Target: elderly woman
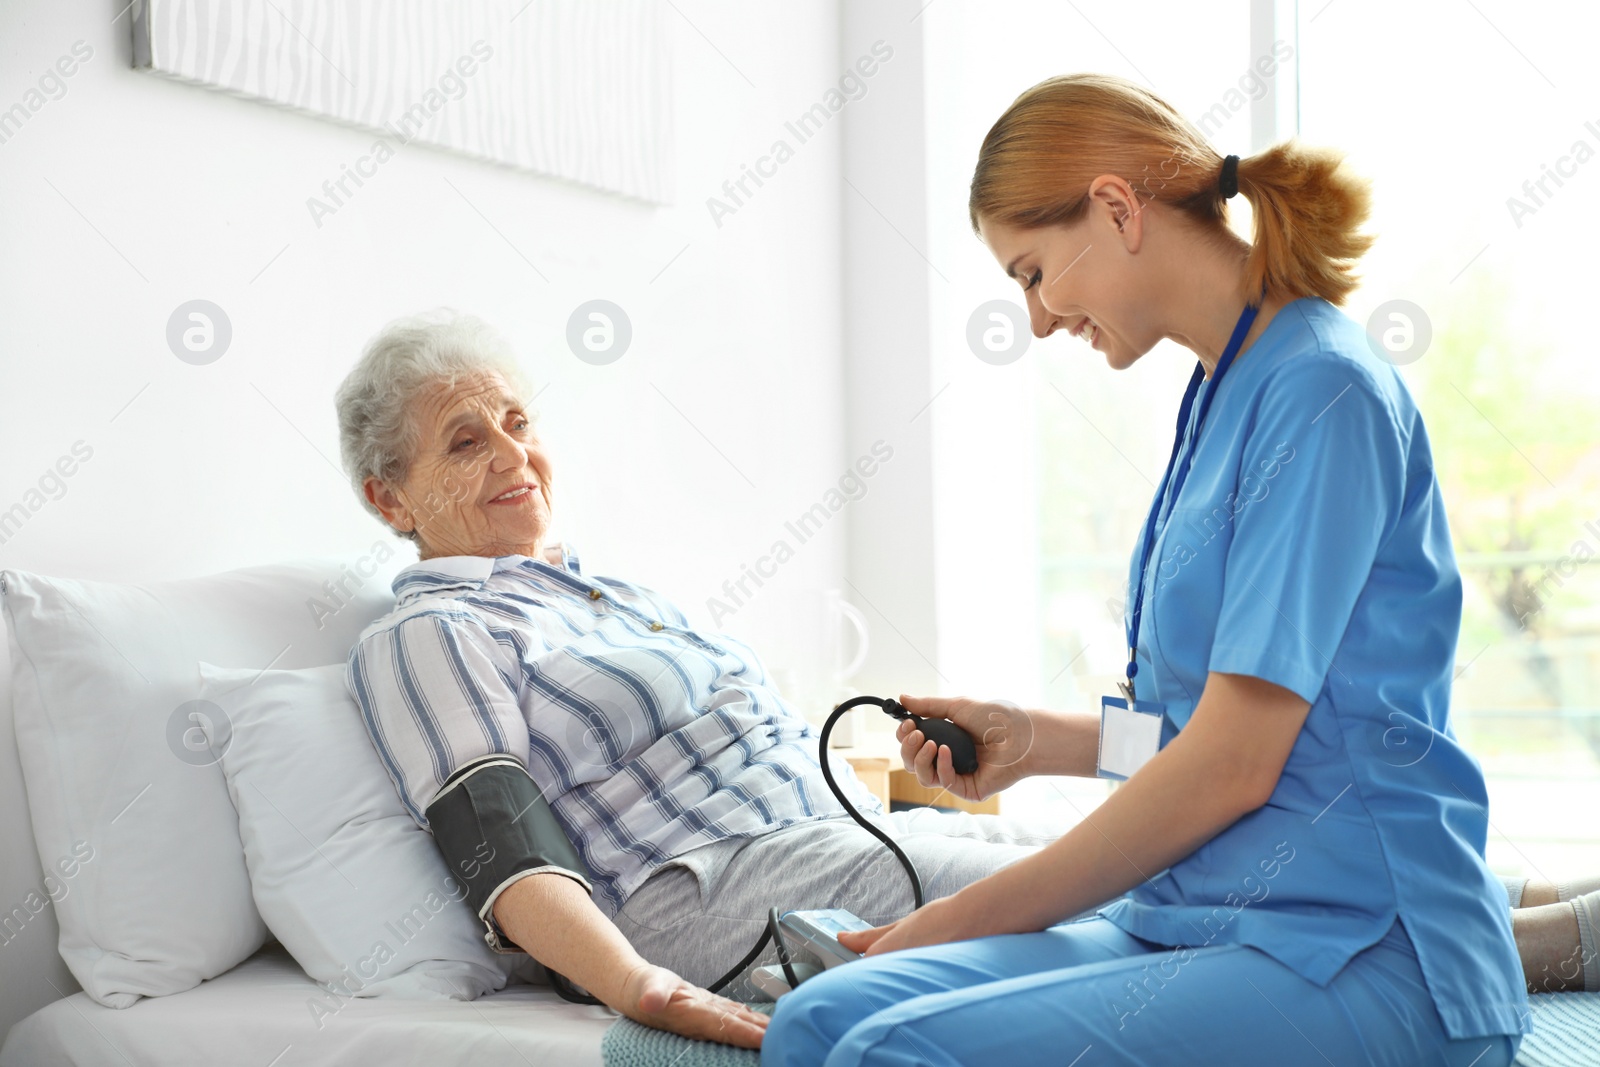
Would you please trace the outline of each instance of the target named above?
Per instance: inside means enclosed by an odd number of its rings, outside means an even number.
[[[484,905],[487,941],[499,951],[523,951],[634,1020],[683,1034],[751,1047],[759,1045],[767,1017],[701,989],[746,953],[762,929],[767,909],[846,907],[871,922],[889,921],[910,909],[908,880],[887,850],[847,819],[821,777],[813,733],[773,687],[753,650],[728,636],[697,631],[675,605],[640,584],[585,574],[570,546],[545,543],[551,517],[552,464],[533,428],[518,367],[500,338],[475,319],[442,314],[391,324],[372,342],[337,394],[343,461],[367,508],[418,546],[420,560],[395,578],[396,609],[366,630],[350,657],[349,681],[374,742],[410,815],[422,826],[457,768],[498,752],[521,763],[582,860],[589,877],[553,869],[518,871]],[[929,898],[946,895],[1032,852],[1044,838],[1023,839],[988,817],[928,812],[888,816],[846,769],[839,772],[857,808],[881,819],[918,866]]]

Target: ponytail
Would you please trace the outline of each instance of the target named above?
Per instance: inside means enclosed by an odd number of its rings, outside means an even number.
[[[1370,215],[1370,183],[1350,173],[1334,150],[1306,147],[1290,140],[1239,161],[1239,192],[1250,200],[1253,213],[1253,240],[1245,271],[1246,290],[1289,299],[1316,295],[1338,306],[1359,285],[1354,266],[1373,243],[1374,236],[1357,231]]]
[[[1233,241],[1219,180],[1224,160],[1197,129],[1154,93],[1125,79],[1096,73],[1052,77],[1024,92],[991,128],[981,147],[969,195],[969,217],[975,231],[983,218],[1026,229],[1075,222],[1089,210],[1089,184],[1100,174],[1117,174],[1131,185],[1142,202],[1160,201],[1171,205],[1220,242]],[[1243,299],[1280,300],[1314,295],[1340,305],[1359,283],[1353,268],[1375,238],[1358,230],[1370,215],[1370,184],[1347,170],[1339,153],[1289,141],[1240,160],[1237,167],[1238,189],[1252,205],[1255,231],[1245,267]]]

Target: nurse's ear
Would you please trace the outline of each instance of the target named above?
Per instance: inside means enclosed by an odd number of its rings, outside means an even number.
[[[1110,238],[1119,241],[1129,253],[1137,252],[1142,242],[1143,204],[1131,186],[1119,176],[1107,174],[1095,178],[1089,187],[1090,213],[1109,233]]]

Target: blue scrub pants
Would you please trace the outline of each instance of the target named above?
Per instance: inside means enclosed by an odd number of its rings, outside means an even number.
[[[1444,1032],[1408,937],[1398,921],[1382,941],[1354,957],[1326,988],[1318,987],[1256,949],[1234,945],[1175,950],[1128,935],[1105,919],[1092,917],[1031,934],[1001,936],[893,953],[840,966],[812,979],[779,1001],[761,1051],[763,1067],[848,1067],[874,1065],[1096,1067],[1100,1065],[1281,1065],[1507,1067],[1515,1056],[1519,1035],[1453,1041]]]

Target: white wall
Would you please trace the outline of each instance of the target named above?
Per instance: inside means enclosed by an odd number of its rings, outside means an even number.
[[[845,4],[840,56],[848,63],[870,53],[875,42],[892,54],[874,77],[869,93],[844,115],[847,131],[842,167],[844,240],[843,257],[848,452],[852,458],[865,455],[881,440],[894,455],[875,475],[866,495],[852,507],[846,594],[866,614],[872,633],[871,656],[855,682],[866,692],[922,694],[938,691],[938,631],[934,576],[934,545],[939,537],[933,507],[933,449],[929,403],[937,389],[928,357],[932,271],[927,260],[928,237],[923,112],[924,75],[922,29],[916,0],[894,0],[881,4]]]
[[[791,520],[822,499],[844,471],[839,182],[841,122],[830,121],[718,227],[705,202],[785,136],[784,123],[814,105],[840,76],[838,9],[823,2],[756,19],[735,4],[676,0],[672,14],[677,203],[660,208],[418,146],[406,147],[319,229],[304,202],[373,144],[373,134],[132,70],[126,0],[9,0],[0,7],[0,111],[11,108],[61,56],[90,53],[65,86],[0,144],[0,513],[21,502],[33,513],[0,539],[0,566],[112,581],[178,577],[293,557],[361,553],[389,535],[359,507],[337,464],[332,392],[368,337],[390,318],[445,303],[483,315],[510,336],[541,392],[542,430],[556,455],[557,533],[581,547],[587,568],[656,586],[708,624],[707,599],[767,553]],[[719,624],[755,646],[810,713],[828,696],[824,594],[842,585],[847,518],[836,515]],[[576,304],[599,296],[622,305],[633,321],[634,344],[619,362],[598,368],[580,361],[565,346],[565,322]],[[39,883],[15,759],[3,744],[0,903],[8,906]],[[234,327],[229,351],[207,367],[181,363],[166,346],[166,322],[178,304],[200,297],[222,306]],[[54,921],[29,929],[30,944],[6,947],[65,992],[75,987],[53,950]],[[76,446],[92,454],[54,492],[46,474]],[[5,1003],[0,1029],[39,1004]],[[0,692],[0,729],[11,731],[9,692]]]
[[[295,556],[362,551],[384,536],[339,474],[331,393],[367,338],[389,318],[443,303],[477,312],[509,334],[542,392],[542,428],[557,457],[558,533],[582,548],[587,568],[655,585],[707,622],[707,599],[784,536],[783,524],[823,497],[845,468],[840,347],[839,120],[802,145],[747,202],[716,226],[705,200],[770,149],[786,121],[816,102],[840,76],[838,11],[831,3],[791,7],[782,18],[753,18],[736,4],[679,0],[673,13],[677,204],[664,209],[417,146],[406,147],[318,229],[304,202],[373,144],[373,134],[132,70],[125,0],[14,0],[0,7],[0,110],[22,99],[44,71],[81,40],[94,54],[0,150],[0,511],[17,502],[79,440],[94,454],[0,549],[0,565],[114,580],[180,576]],[[841,584],[846,523],[836,517],[723,625],[812,688],[823,658],[822,593]],[[612,366],[585,365],[565,348],[565,321],[576,304],[600,296],[621,304],[633,320],[633,347]],[[232,347],[211,366],[182,364],[165,345],[166,321],[177,304],[198,297],[219,303],[233,322]]]
[[[59,57],[89,53],[65,86],[0,143],[0,515],[20,503],[30,512],[19,529],[0,531],[0,567],[124,582],[185,576],[294,557],[362,554],[381,541],[410,552],[364,513],[339,470],[332,393],[365,342],[389,318],[444,304],[481,314],[508,335],[540,388],[541,429],[556,458],[557,534],[581,547],[587,568],[656,586],[692,615],[750,641],[805,712],[817,716],[838,697],[829,594],[856,600],[870,620],[873,658],[853,682],[867,691],[938,691],[932,424],[929,326],[921,41],[917,3],[793,5],[760,17],[732,2],[673,0],[674,205],[654,206],[417,146],[406,147],[319,228],[305,202],[373,145],[374,134],[132,70],[126,0],[9,0],[0,7],[0,113],[27,97]],[[633,320],[633,347],[614,365],[590,366],[567,350],[564,327],[573,308],[595,297],[619,303]],[[165,340],[173,309],[198,297],[222,306],[233,326],[229,351],[206,367],[180,362]],[[0,759],[0,856],[28,852],[19,774],[10,756]],[[718,219],[707,206],[750,167],[767,171],[762,183]],[[27,958],[71,990],[52,948],[54,924],[40,923]],[[32,862],[0,871],[3,904],[39,882]],[[868,476],[845,477],[879,440],[895,451]],[[803,141],[789,125],[821,103],[830,117]],[[789,525],[820,504],[828,518],[802,542]],[[76,448],[91,455],[58,484],[49,472]],[[0,728],[9,731],[8,678],[0,670]],[[793,554],[774,570],[771,556],[780,541]],[[756,589],[745,568],[770,573]],[[736,602],[724,587],[745,578]]]

